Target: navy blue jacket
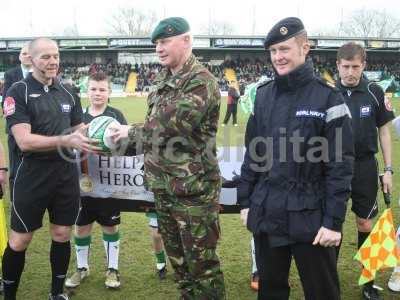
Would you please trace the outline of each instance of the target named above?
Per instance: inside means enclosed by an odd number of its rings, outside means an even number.
[[[259,86],[257,90],[254,111],[248,122],[245,139],[246,152],[241,171],[241,181],[238,188],[238,202],[244,207],[250,207],[247,227],[254,233],[265,232],[269,234],[271,245],[276,246],[296,242],[312,242],[321,226],[340,232],[346,213],[346,202],[349,196],[353,170],[354,150],[350,113],[339,91],[335,88],[328,85],[314,75],[311,60],[285,76],[276,76],[274,80]]]

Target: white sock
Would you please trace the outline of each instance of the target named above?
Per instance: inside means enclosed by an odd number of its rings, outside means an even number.
[[[396,234],[397,242],[397,247],[400,252],[400,226],[399,226]],[[394,269],[394,272],[400,272],[400,265],[398,267],[397,265]]]
[[[119,240],[112,242],[107,241],[103,240],[104,245],[107,257],[108,267],[113,269],[118,270],[119,249],[120,240]]]
[[[90,247],[89,245],[85,246],[81,246],[75,245],[77,261],[77,265],[78,269],[83,268],[89,269],[88,263],[89,251]]]
[[[251,249],[252,265],[252,273],[253,275],[256,271],[257,272],[256,258],[255,251],[254,237],[252,237],[251,242]]]

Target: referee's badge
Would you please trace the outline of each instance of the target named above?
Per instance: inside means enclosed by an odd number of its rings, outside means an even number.
[[[70,113],[71,111],[71,105],[69,104],[61,104],[61,108],[63,113]]]
[[[365,105],[367,106],[361,106],[360,109],[360,116],[361,118],[365,117],[369,117],[371,115],[372,109],[370,105]]]

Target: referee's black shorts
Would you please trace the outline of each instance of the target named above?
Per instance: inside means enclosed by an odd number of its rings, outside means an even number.
[[[11,215],[11,227],[14,231],[23,233],[27,232],[31,232],[42,227],[42,221],[46,208],[49,214],[49,219],[52,224],[68,226],[75,224],[80,210],[80,194],[77,165],[63,160],[43,160],[28,158],[23,158],[18,168],[14,179],[12,208]]]
[[[352,191],[351,190],[352,207],[352,211],[360,218],[366,219],[370,219],[376,216],[378,212],[377,196],[378,188],[378,166],[376,158],[373,156],[366,159],[359,160],[355,160],[354,167],[354,173],[351,185]]]

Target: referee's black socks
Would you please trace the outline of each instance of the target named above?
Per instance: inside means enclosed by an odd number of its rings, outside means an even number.
[[[362,232],[358,231],[358,249],[360,249],[360,248],[364,242],[368,237],[370,233],[371,232]]]
[[[4,300],[15,300],[18,287],[20,281],[21,275],[23,271],[25,262],[25,256],[26,250],[22,251],[15,251],[9,247],[8,243],[3,255],[2,264],[2,269],[4,289]]]
[[[63,293],[63,288],[68,268],[71,252],[70,241],[64,242],[57,242],[53,240],[51,245],[50,254],[50,258],[52,273],[52,280],[51,291],[52,295],[57,295]]]

